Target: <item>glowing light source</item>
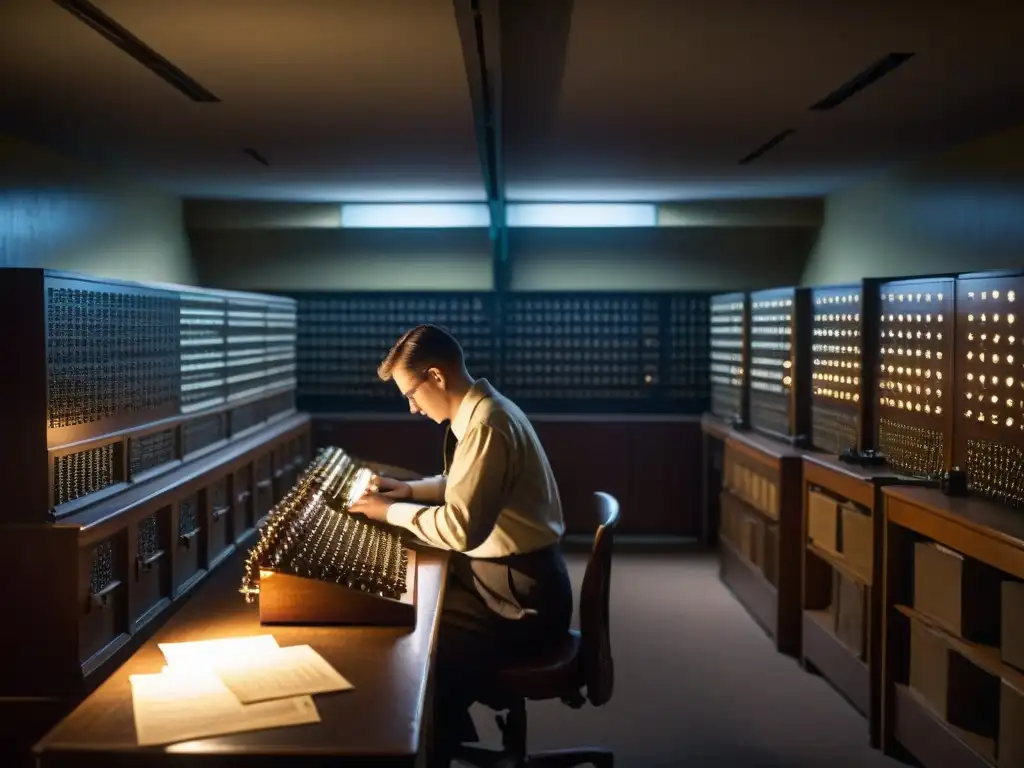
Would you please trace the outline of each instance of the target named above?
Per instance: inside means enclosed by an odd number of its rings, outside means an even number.
[[[486,228],[490,226],[490,210],[486,203],[430,203],[386,204],[354,203],[341,205],[341,227],[346,228]]]
[[[358,500],[368,489],[373,478],[373,472],[369,468],[363,467],[357,470],[350,484],[346,490],[345,497],[345,506],[350,506]]]
[[[657,227],[657,206],[653,204],[615,203],[509,203],[505,209],[508,227],[545,227],[558,228],[581,227],[597,228],[612,227]]]

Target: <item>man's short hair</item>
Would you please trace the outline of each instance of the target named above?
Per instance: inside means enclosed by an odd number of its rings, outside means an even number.
[[[378,367],[378,376],[383,381],[391,380],[396,369],[401,368],[419,372],[423,372],[434,367],[446,370],[460,370],[464,365],[464,353],[462,347],[452,334],[442,327],[434,324],[421,324],[407,331],[396,343]]]

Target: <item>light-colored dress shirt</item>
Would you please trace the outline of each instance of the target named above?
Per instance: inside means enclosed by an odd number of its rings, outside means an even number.
[[[387,511],[387,522],[407,529],[429,544],[479,558],[495,558],[535,551],[558,542],[565,530],[558,488],[542,445],[527,417],[515,404],[496,391],[485,379],[479,379],[464,397],[450,426],[458,441],[447,476],[439,476],[411,482],[413,502],[392,502]]]

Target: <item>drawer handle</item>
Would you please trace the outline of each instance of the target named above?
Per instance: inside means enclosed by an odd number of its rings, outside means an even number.
[[[252,493],[251,491],[247,489],[239,492],[236,498],[239,503],[244,504],[251,497]]]
[[[280,479],[284,475],[287,470],[283,467],[274,472],[274,479]]]
[[[113,580],[107,584],[104,588],[97,592],[89,594],[89,606],[101,609],[108,605],[109,601],[109,597],[121,584],[121,580]]]
[[[230,504],[225,506],[217,507],[212,510],[211,515],[213,521],[216,522],[225,516],[231,509]]]
[[[179,536],[179,541],[185,549],[190,549],[193,541],[198,535],[201,529],[198,527],[189,532]]]
[[[147,556],[137,556],[137,570],[140,572],[146,572],[151,571],[153,566],[158,560],[164,556],[164,550],[157,550]]]
[[[272,479],[268,479],[260,480],[256,485],[258,490],[264,490],[272,487]]]

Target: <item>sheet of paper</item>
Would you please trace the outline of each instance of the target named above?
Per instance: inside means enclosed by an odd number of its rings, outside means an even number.
[[[279,647],[275,638],[271,634],[252,636],[177,643],[160,643],[158,646],[170,667],[186,667],[193,670],[208,669],[237,661],[243,661],[269,653],[275,652]]]
[[[319,714],[311,697],[305,696],[246,705],[241,703],[212,672],[193,670],[179,673],[172,669],[159,674],[130,675],[137,740],[140,745],[159,745],[255,730],[320,722]]]
[[[259,654],[241,662],[233,660],[230,664],[214,669],[215,673],[230,691],[242,702],[247,704],[295,696],[348,690],[354,687],[309,645],[281,647],[272,653]]]

